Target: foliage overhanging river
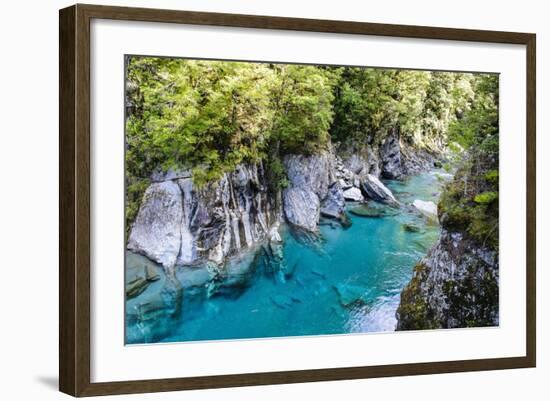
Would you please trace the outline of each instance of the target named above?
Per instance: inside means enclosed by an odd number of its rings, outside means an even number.
[[[161,324],[145,327],[132,318],[135,309],[144,302],[158,295],[166,280],[161,267],[142,256],[127,252],[127,275],[133,269],[148,266],[159,274],[160,280],[153,282],[141,295],[126,301],[126,343],[194,341],[310,335],[324,335],[365,332],[393,331],[396,325],[395,312],[399,303],[400,292],[411,279],[414,266],[437,240],[440,230],[438,224],[429,221],[412,208],[406,207],[416,199],[437,202],[446,174],[442,171],[433,171],[409,177],[403,181],[386,181],[387,185],[404,206],[382,217],[361,217],[348,212],[352,222],[351,228],[345,229],[329,220],[322,220],[320,226],[321,240],[313,246],[297,239],[286,226],[281,229],[286,271],[268,271],[261,255],[255,258],[252,250],[241,262],[233,263],[229,268],[230,273],[226,283],[218,283],[217,291],[212,297],[207,296],[212,285],[207,269],[200,267],[178,267],[177,277],[184,287],[182,307],[177,317]]]

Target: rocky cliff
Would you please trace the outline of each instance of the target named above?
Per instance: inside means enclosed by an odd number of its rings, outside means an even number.
[[[285,158],[284,163],[289,183],[288,187],[283,190],[283,207],[286,220],[295,227],[310,231],[316,231],[319,220],[321,214],[327,217],[339,219],[345,214],[345,202],[342,188],[335,173],[335,158],[333,153],[324,151],[319,154],[310,156],[296,155],[290,155]]]
[[[152,183],[145,192],[136,218],[129,233],[127,249],[145,256],[171,270],[175,266],[190,265],[208,262],[221,265],[231,256],[262,243],[272,237],[280,222],[284,220],[295,228],[311,232],[317,232],[320,217],[335,219],[346,226],[348,221],[345,211],[346,202],[362,202],[370,199],[395,206],[399,206],[391,191],[379,180],[379,176],[401,178],[413,170],[405,160],[413,160],[409,153],[406,159],[399,140],[397,136],[388,138],[379,148],[366,147],[360,152],[342,152],[342,157],[332,148],[313,155],[286,155],[283,161],[288,183],[281,193],[274,193],[268,189],[267,173],[261,163],[251,165],[241,164],[232,172],[224,174],[221,179],[197,189],[190,172],[171,170],[165,173],[156,173],[151,177]]]
[[[370,174],[377,178],[392,179],[398,179],[432,169],[435,165],[440,166],[441,160],[445,158],[446,149],[442,147],[432,151],[419,147],[407,142],[402,139],[398,128],[393,128],[383,140],[377,144],[348,144],[338,149],[337,153],[341,158],[345,168],[362,179],[366,174]]]
[[[195,188],[190,174],[175,174],[171,172],[156,178],[158,182],[151,184],[146,191],[136,219],[130,232],[127,249],[142,254],[169,269],[177,265],[187,265],[209,261],[219,265],[230,255],[238,253],[241,249],[251,247],[267,238],[273,226],[279,225],[280,213],[268,192],[265,173],[261,165],[239,165],[236,170],[223,176],[220,180],[209,184],[202,188]]]
[[[447,328],[494,326],[499,325],[498,298],[499,266],[497,253],[466,238],[462,234],[443,231],[438,242],[415,267],[413,278],[401,293],[401,301],[396,313],[398,321],[397,330],[413,330]]]
[[[448,183],[442,194],[437,207],[416,200],[414,206],[426,214],[437,214],[442,230],[439,240],[423,259],[416,266],[411,280],[401,293],[401,301],[396,313],[397,321],[397,330],[410,330],[465,327],[499,326],[499,270],[498,247],[499,208],[498,199],[498,159],[489,153],[478,151],[465,156],[461,167],[456,172],[453,180]]]

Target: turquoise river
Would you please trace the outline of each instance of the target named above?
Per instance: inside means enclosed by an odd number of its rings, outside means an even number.
[[[136,321],[134,311],[142,303],[159,295],[166,279],[161,268],[139,255],[127,253],[127,274],[136,265],[150,264],[162,278],[152,283],[141,295],[126,302],[126,343],[165,342],[235,339],[393,331],[396,324],[395,312],[399,303],[400,292],[411,278],[414,266],[437,240],[439,233],[438,224],[425,218],[411,207],[405,206],[399,209],[392,209],[382,217],[362,217],[349,213],[353,225],[346,229],[328,220],[322,220],[320,226],[321,239],[313,244],[300,240],[283,225],[281,232],[283,239],[284,270],[269,269],[262,256],[253,257],[254,252],[231,264],[226,282],[218,283],[214,292],[206,269],[199,267],[178,267],[177,276],[183,287],[183,298],[176,316],[146,326]],[[409,205],[416,199],[437,202],[445,174],[441,171],[433,171],[413,176],[401,181],[384,181],[403,205]]]

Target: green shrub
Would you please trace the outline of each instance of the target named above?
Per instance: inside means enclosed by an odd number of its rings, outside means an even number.
[[[498,184],[499,178],[499,174],[498,170],[490,170],[485,174],[485,178],[489,183],[494,184]]]
[[[489,191],[478,194],[474,197],[474,201],[479,204],[483,204],[484,205],[489,204],[498,199],[498,193],[493,191]]]

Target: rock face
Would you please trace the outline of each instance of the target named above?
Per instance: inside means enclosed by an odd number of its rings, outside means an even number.
[[[414,149],[409,146],[402,146],[400,139],[399,131],[397,128],[393,128],[382,144],[379,149],[380,161],[378,164],[380,165],[379,174],[375,174],[376,167],[371,169],[371,174],[377,176],[381,174],[383,178],[392,179],[399,179],[405,176],[419,173],[430,169],[437,165],[442,165],[431,153],[424,149]],[[440,151],[435,152],[440,154]]]
[[[397,321],[397,330],[411,330],[466,327],[497,326],[499,322],[498,302],[499,296],[499,266],[497,253],[465,238],[462,234],[442,231],[439,241],[416,267],[413,278],[401,293],[401,301],[396,313]]]
[[[428,217],[430,218],[437,219],[438,211],[437,205],[433,202],[429,201],[425,201],[419,200],[418,199],[414,201],[412,205],[423,214]]]
[[[402,160],[403,170],[404,174],[408,175],[420,173],[420,172],[429,170],[435,167],[441,168],[442,162],[425,150],[417,150],[413,152],[409,150],[405,149],[401,149],[402,155]]]
[[[295,187],[310,191],[316,194],[320,199],[324,199],[327,195],[329,186],[335,181],[333,170],[333,165],[334,161],[331,153],[325,151],[318,154],[309,156],[299,155],[289,155],[285,157],[284,162],[289,182],[291,187]]]
[[[397,206],[399,203],[396,199],[393,194],[379,179],[372,175],[368,174],[365,179],[362,183],[362,187],[367,196],[373,200],[379,202]]]
[[[145,255],[163,266],[174,266],[181,246],[181,225],[183,214],[181,190],[177,184],[171,181],[151,184],[146,191],[138,214],[129,236],[128,249]]]
[[[317,230],[320,215],[346,222],[345,200],[363,202],[365,197],[394,206],[399,204],[391,192],[379,181],[378,176],[397,178],[402,176],[404,169],[398,132],[395,128],[380,148],[363,147],[361,152],[349,153],[341,160],[332,150],[309,156],[301,155],[287,155],[284,160],[289,186],[279,194],[268,193],[268,183],[262,165],[239,165],[233,172],[224,174],[222,178],[201,188],[195,188],[190,171],[155,172],[151,178],[152,183],[146,191],[136,219],[130,231],[127,249],[146,256],[168,269],[178,265],[190,265],[207,261],[220,265],[227,257],[264,240],[271,226],[280,219],[281,211],[274,205],[281,202],[285,219],[294,226],[313,232]],[[276,201],[278,195],[282,195],[282,202]]]
[[[337,219],[341,217],[345,212],[345,197],[342,189],[338,181],[332,183],[325,198],[322,203],[320,211],[321,215],[328,217]]]
[[[320,206],[319,199],[315,193],[302,188],[292,187],[284,190],[283,195],[283,203],[285,215],[288,222],[297,227],[312,231],[316,231],[320,213]]]
[[[398,130],[394,127],[390,134],[385,139],[380,149],[380,158],[382,163],[381,174],[384,178],[391,179],[397,179],[403,177],[403,168],[401,158],[401,149]]]
[[[178,170],[170,169],[166,172],[161,171],[163,170],[158,170],[153,172],[150,177],[152,182],[162,182],[179,179],[190,178],[192,177],[192,173],[187,170]]]
[[[317,228],[321,212],[328,217],[339,218],[344,213],[343,192],[334,172],[334,156],[327,151],[316,155],[309,156],[299,155],[290,155],[285,158],[284,162],[289,182],[289,186],[283,190],[283,207],[286,220],[295,227],[314,232]]]
[[[361,180],[368,174],[371,174],[379,178],[381,171],[380,166],[381,162],[378,153],[378,149],[374,149],[370,146],[365,146],[358,150],[346,150],[341,158],[341,164],[343,169],[347,169]]]
[[[187,265],[207,261],[220,264],[230,255],[237,253],[240,249],[250,247],[266,238],[271,226],[279,221],[279,213],[274,207],[268,194],[265,176],[261,165],[239,165],[235,171],[224,175],[219,181],[208,184],[203,188],[195,188],[191,178],[180,174],[166,174],[167,181],[153,183],[146,191],[139,212],[130,232],[128,244],[129,250],[146,256],[169,269],[176,265]]]

